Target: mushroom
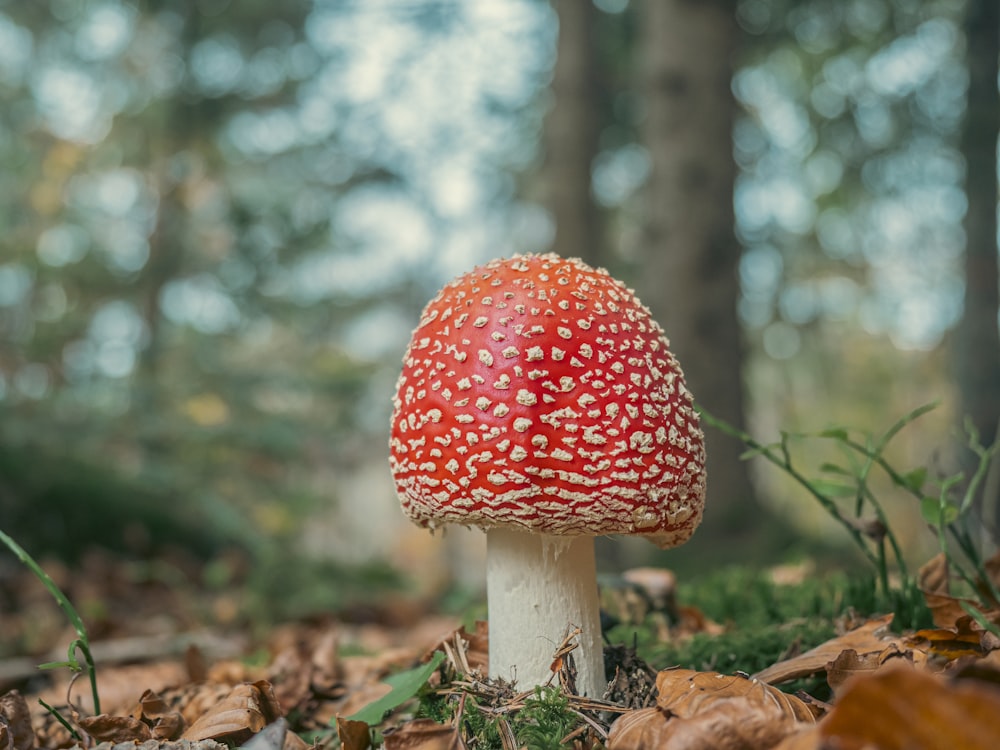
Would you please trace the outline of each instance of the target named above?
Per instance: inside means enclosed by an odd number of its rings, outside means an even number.
[[[602,269],[594,269],[579,261],[545,253],[494,260],[451,281],[427,305],[407,349],[397,387],[391,424],[390,465],[402,507],[412,521],[431,530],[452,522],[486,529],[490,676],[513,680],[524,689],[552,679],[553,654],[568,634],[580,629],[574,655],[577,693],[600,699],[607,688],[603,659],[593,538],[600,535],[639,534],[664,549],[686,542],[701,520],[706,481],[704,442],[691,395],[662,330],[632,292]]]

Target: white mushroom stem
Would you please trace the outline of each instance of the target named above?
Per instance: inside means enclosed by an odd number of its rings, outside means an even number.
[[[487,572],[490,675],[514,681],[522,691],[549,682],[554,654],[572,628],[580,627],[579,646],[572,653],[577,672],[576,685],[579,694],[600,699],[607,688],[604,670],[593,537],[559,537],[493,527],[487,533]]]

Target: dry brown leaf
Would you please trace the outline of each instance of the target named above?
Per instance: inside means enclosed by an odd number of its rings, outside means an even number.
[[[238,743],[243,742],[283,714],[274,696],[270,683],[262,680],[255,683],[245,683],[235,686],[221,702],[196,720],[182,735],[183,739],[193,740],[210,739]]]
[[[984,635],[989,636],[988,631],[984,631],[970,616],[963,613],[950,627],[918,630],[908,637],[908,641],[923,648],[931,654],[949,660],[956,659],[965,656],[982,656],[989,650],[983,646]]]
[[[963,657],[952,662],[942,673],[957,680],[974,679],[1000,688],[1000,650],[994,650],[982,657]]]
[[[127,713],[136,701],[136,694],[147,688],[159,692],[173,685],[188,683],[187,670],[183,664],[176,662],[153,662],[149,663],[102,667],[96,671],[102,712],[112,714]],[[37,696],[54,706],[66,703],[67,690],[74,675],[67,670],[63,673],[54,673],[51,687],[40,692]],[[73,689],[73,702],[85,713],[93,713],[93,703],[92,694],[86,681],[78,679]]]
[[[333,686],[338,681],[340,673],[339,652],[339,638],[336,630],[330,629],[319,635],[312,651],[312,685],[327,689]]]
[[[80,718],[77,723],[87,734],[98,742],[123,743],[135,742],[139,743],[152,739],[149,727],[141,721],[130,716],[111,716],[107,714],[101,714],[96,716]]]
[[[695,716],[680,716],[662,707],[636,710],[623,715],[612,724],[607,743],[608,750],[644,750],[669,747],[673,750],[754,750],[771,747],[801,726],[775,704],[762,705],[759,701],[744,696],[721,698],[703,707]]]
[[[336,721],[337,734],[343,750],[368,750],[371,746],[371,736],[370,729],[367,723],[344,718],[337,716]]]
[[[880,668],[882,664],[879,653],[871,652],[860,656],[853,648],[843,651],[832,661],[827,664],[827,682],[835,694],[842,685],[852,677],[876,671]]]
[[[943,553],[939,553],[919,569],[917,580],[920,589],[924,595],[925,601],[932,614],[932,618],[935,625],[940,628],[950,628],[954,626],[958,619],[967,615],[961,603],[974,604],[971,600],[955,597],[950,594],[948,563],[947,557]]]
[[[720,635],[726,632],[726,627],[710,619],[697,607],[682,605],[677,607],[677,623],[674,630],[678,637],[682,637],[697,634]]]
[[[924,672],[902,668],[884,670],[852,682],[845,691],[841,699],[821,725],[821,735],[826,740],[833,740],[836,747],[846,750],[874,747],[884,750],[913,750],[941,748],[961,748],[965,750],[995,750],[1000,747],[1000,691],[983,683],[950,683]]]
[[[789,734],[780,742],[769,750],[832,750],[821,746],[822,738],[821,733],[822,723],[812,725],[801,725]]]
[[[755,674],[754,678],[770,684],[779,684],[790,680],[802,678],[824,671],[827,664],[834,660],[845,650],[852,649],[861,654],[881,651],[893,644],[902,647],[904,642],[887,633],[893,618],[892,614],[875,618],[844,634],[836,637],[808,651],[773,665]]]
[[[657,676],[656,684],[658,692],[657,705],[675,715],[686,718],[701,712],[709,705],[720,700],[732,698],[743,698],[760,710],[778,709],[779,713],[793,720],[808,722],[815,722],[815,714],[809,706],[797,697],[786,694],[762,681],[738,675],[725,675],[714,672],[700,672],[682,669],[662,670]]]
[[[332,690],[339,677],[338,647],[337,642],[338,633],[335,628],[327,627],[320,630],[307,630],[287,626],[280,629],[272,638],[273,658],[265,671],[266,678],[274,687],[276,698],[289,712],[295,711],[311,700],[316,692],[327,694]]]
[[[388,732],[384,735],[384,750],[454,750],[464,746],[459,732],[453,727],[446,725],[439,724],[429,719],[419,719],[407,723],[395,730]]]
[[[901,651],[893,644],[879,652],[872,652],[861,654],[852,649],[845,650],[835,659],[826,666],[827,682],[836,696],[840,694],[842,686],[852,678],[873,673],[889,665],[904,664],[912,666],[916,663],[923,663],[927,660],[923,652]]]
[[[150,727],[150,731],[153,739],[164,740],[171,740],[179,738],[185,729],[186,725],[179,713],[170,713],[156,718]]]
[[[144,723],[149,727],[152,739],[170,740],[178,738],[184,730],[186,724],[180,713],[171,710],[159,695],[150,690],[146,690],[130,713],[132,717]]]
[[[16,689],[0,695],[0,748],[15,750],[30,750],[35,746],[36,738],[31,721],[30,711],[24,698]]]

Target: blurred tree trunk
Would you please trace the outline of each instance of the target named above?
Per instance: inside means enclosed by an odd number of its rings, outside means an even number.
[[[970,74],[967,109],[961,143],[966,165],[966,192],[968,203],[965,226],[967,240],[965,260],[966,286],[963,317],[955,333],[955,364],[961,395],[961,418],[970,417],[985,445],[997,438],[997,427],[1000,420],[1000,335],[997,316],[1000,305],[1000,275],[998,269],[997,222],[997,139],[1000,128],[1000,94],[997,83],[1000,52],[1000,5],[994,0],[971,0],[966,11],[967,60]],[[986,485],[991,497],[983,497],[981,509],[984,522],[995,535],[1000,517],[1000,487],[996,481]]]
[[[644,106],[641,136],[651,158],[651,174],[647,184],[643,271],[639,283],[641,296],[664,327],[697,402],[715,416],[740,427],[744,424],[741,333],[737,315],[739,246],[734,236],[733,189],[736,171],[731,142],[735,103],[731,92],[732,58],[738,38],[734,0],[643,0],[638,5],[640,36],[640,83]],[[708,497],[702,535],[714,538],[748,535],[748,523],[762,520],[754,499],[746,464],[739,459],[743,445],[715,430],[707,429]]]
[[[552,0],[558,19],[558,42],[551,89],[553,104],[545,120],[544,133],[545,160],[543,175],[545,204],[554,219],[556,230],[551,250],[564,257],[578,257],[595,266],[607,265],[603,250],[603,229],[600,211],[594,202],[591,191],[591,167],[598,150],[600,127],[598,68],[594,40],[596,8],[589,0]]]

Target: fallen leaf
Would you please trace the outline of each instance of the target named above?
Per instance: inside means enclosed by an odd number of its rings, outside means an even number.
[[[944,553],[939,553],[921,567],[918,572],[917,581],[926,603],[931,612],[934,624],[940,628],[948,628],[954,625],[958,618],[966,614],[961,605],[961,600],[950,595],[948,561]]]
[[[153,738],[147,725],[131,716],[111,716],[107,714],[100,715],[80,718],[77,723],[87,734],[98,742],[123,743],[140,743]]]
[[[991,684],[1000,689],[1000,650],[994,650],[982,657],[964,657],[949,664],[944,674],[957,680],[972,679]]]
[[[607,750],[646,750],[650,748],[682,748],[686,750],[752,750],[771,747],[801,726],[775,704],[761,705],[759,701],[746,697],[724,697],[704,706],[696,715],[680,716],[662,707],[636,710],[623,715],[615,721],[610,730],[607,742]]]
[[[419,719],[407,723],[395,730],[384,734],[384,750],[450,750],[463,747],[460,733],[453,727],[437,723],[429,719]]]
[[[826,668],[827,672],[827,681],[835,694],[840,686],[852,677],[862,674],[875,672],[881,665],[880,654],[873,652],[861,655],[853,649],[847,649],[839,654],[833,661],[829,662]]]
[[[337,734],[343,750],[368,750],[371,746],[371,731],[369,725],[365,722],[348,719],[337,716],[336,721]]]
[[[901,663],[913,666],[915,662],[923,663],[927,657],[918,651],[919,656],[915,655],[913,651],[900,651],[897,645],[893,644],[883,650],[860,654],[853,649],[847,649],[826,666],[827,682],[835,695],[839,695],[842,686],[855,677],[873,673],[890,665]]]
[[[852,649],[859,653],[880,652],[892,644],[905,648],[902,640],[887,633],[893,618],[892,614],[875,618],[844,634],[836,637],[810,650],[791,658],[775,664],[755,674],[754,678],[770,684],[778,684],[791,680],[806,677],[824,671],[827,664],[833,661],[845,650]]]
[[[813,722],[816,717],[812,709],[799,698],[786,694],[762,681],[739,675],[725,675],[714,672],[701,672],[683,669],[662,670],[657,676],[656,683],[658,692],[657,705],[674,715],[686,718],[701,712],[709,705],[722,699],[741,698],[762,710],[776,709],[779,714],[796,721]]]
[[[9,748],[13,750],[30,750],[35,746],[36,738],[32,726],[30,712],[23,696],[15,689],[0,696],[0,748]]]
[[[677,607],[677,622],[675,629],[678,636],[684,636],[697,634],[720,635],[726,632],[726,627],[710,619],[697,607],[682,605]]]
[[[950,660],[966,656],[981,656],[987,651],[983,647],[982,642],[985,631],[969,616],[964,614],[955,620],[953,626],[918,630],[907,639],[915,645],[921,645],[931,654]]]
[[[826,740],[835,739],[834,743],[823,744],[845,749],[876,747],[880,750],[914,750],[940,748],[961,748],[965,750],[995,750],[1000,747],[1000,691],[982,683],[951,683],[925,672],[898,668],[884,670],[852,682],[847,688],[837,704],[821,725],[821,736]]]
[[[255,683],[245,683],[235,686],[221,702],[196,720],[182,735],[182,739],[191,740],[211,739],[239,744],[258,732],[273,721],[281,717],[281,710],[274,697],[270,683],[262,680]]]
[[[187,669],[179,662],[155,662],[149,663],[102,667],[96,671],[102,712],[116,714],[129,711],[134,704],[137,693],[146,688],[159,692],[170,686],[188,683]],[[38,695],[52,705],[65,703],[69,686],[74,677],[67,669],[67,674],[54,674],[51,686]],[[73,688],[73,703],[86,713],[93,713],[93,703],[91,691],[84,681],[79,680]]]
[[[131,712],[131,716],[137,720],[141,721],[149,727],[152,739],[170,740],[178,738],[185,729],[186,724],[180,713],[171,710],[159,695],[147,689]]]
[[[801,725],[793,731],[788,734],[783,740],[776,745],[772,746],[769,750],[828,750],[821,746],[822,739],[821,734],[822,723],[808,726]]]

